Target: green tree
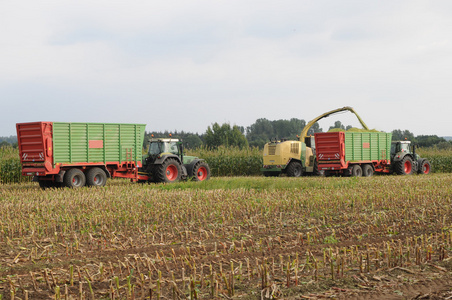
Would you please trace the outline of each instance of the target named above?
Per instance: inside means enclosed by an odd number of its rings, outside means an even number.
[[[217,122],[211,125],[213,126],[208,126],[207,130],[205,134],[205,142],[207,147],[213,149],[217,148],[220,146],[236,146],[240,148],[248,147],[248,142],[241,129],[239,126],[235,125],[231,127],[229,123],[225,123],[220,126]]]
[[[309,129],[307,134],[310,135],[314,135],[314,133],[321,132],[323,132],[323,130],[320,126],[318,122],[317,122],[313,124],[310,129]]]
[[[301,119],[293,118],[289,120],[283,120],[283,119],[271,121],[262,117],[261,119],[256,120],[256,122],[250,126],[246,128],[246,137],[248,141],[250,146],[255,146],[261,148],[269,141],[272,139],[290,139],[295,140],[307,123]]]
[[[344,130],[347,128],[340,122],[342,121],[335,121],[334,125],[329,127],[328,131],[329,130],[338,128]]]
[[[431,147],[438,144],[443,142],[447,142],[445,139],[436,135],[418,135],[420,136],[416,136],[416,144],[417,144],[421,147]]]
[[[403,130],[397,129],[392,131],[392,140],[395,141],[400,141],[404,140],[415,141],[414,134],[407,130],[401,131]]]

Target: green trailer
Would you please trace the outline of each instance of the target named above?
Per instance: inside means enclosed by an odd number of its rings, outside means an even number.
[[[142,164],[142,150],[146,124],[91,123],[45,122],[16,123],[17,136],[23,175],[33,176],[34,180],[39,182],[41,187],[52,187],[61,185],[70,187],[89,186],[101,186],[105,185],[107,178],[128,178],[134,181],[140,180],[138,171]]]
[[[385,173],[389,173],[392,171],[391,166],[391,147],[392,133],[366,131],[362,132],[348,132],[341,131],[337,132],[315,133],[316,155],[318,170],[329,174],[334,173],[355,176],[372,176],[374,172]]]

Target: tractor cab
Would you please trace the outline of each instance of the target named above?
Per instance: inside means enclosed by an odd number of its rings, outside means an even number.
[[[410,150],[411,142],[412,141],[393,141],[391,144],[391,158],[394,158],[395,155],[401,153],[411,153],[411,148]]]
[[[148,153],[142,158],[145,158],[146,162],[145,164],[148,165],[153,164],[167,157],[177,157],[182,163],[183,159],[183,148],[182,143],[179,139],[167,138],[152,138],[149,140],[149,144]]]
[[[182,153],[181,144],[178,139],[158,139],[152,138],[149,142],[149,150],[148,152],[149,156],[155,156],[166,154],[173,154],[178,156]]]
[[[421,157],[416,153],[415,149],[415,145],[411,145],[411,141],[393,141],[391,144],[391,160],[404,158],[403,157],[408,154],[411,155],[413,160],[417,161]]]

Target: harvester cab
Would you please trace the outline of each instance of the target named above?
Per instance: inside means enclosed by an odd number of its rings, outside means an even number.
[[[416,145],[412,144],[411,141],[405,141],[393,141],[391,145],[391,153],[392,171],[400,175],[409,175],[414,173],[425,174],[429,174],[431,170],[431,166],[430,162],[426,159],[420,157],[416,152]]]
[[[184,155],[184,148],[181,140],[172,138],[151,138],[149,141],[149,149],[147,154],[143,158],[143,168],[150,176],[152,182],[172,182],[186,179],[190,177],[197,181],[202,181],[210,178],[210,170],[208,164],[203,160],[197,157]]]

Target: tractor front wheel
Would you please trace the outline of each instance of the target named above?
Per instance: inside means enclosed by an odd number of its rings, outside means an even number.
[[[192,174],[193,178],[193,180],[198,181],[204,181],[209,179],[210,177],[210,169],[207,163],[203,161],[200,161],[194,166]]]
[[[402,160],[395,162],[395,172],[399,175],[411,175],[413,171],[413,162],[410,156],[405,156]]]
[[[428,174],[431,172],[431,166],[430,162],[426,159],[424,159],[420,165],[419,168],[418,173],[421,174],[427,175]]]
[[[172,158],[168,158],[164,163],[156,167],[156,174],[157,182],[163,182],[167,183],[179,181],[181,173],[181,169],[180,165],[178,161]]]

